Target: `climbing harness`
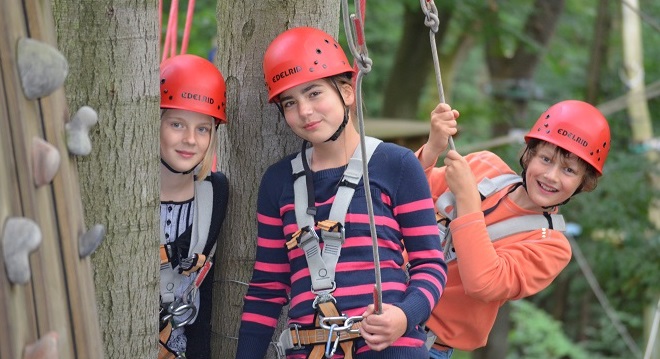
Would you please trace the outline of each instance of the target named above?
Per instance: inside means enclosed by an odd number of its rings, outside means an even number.
[[[161,300],[160,313],[160,322],[159,359],[183,358],[182,354],[178,353],[167,346],[167,342],[173,330],[192,323],[196,318],[198,310],[199,300],[197,293],[213,264],[213,258],[217,243],[213,245],[211,251],[205,254],[204,250],[208,237],[212,212],[205,209],[213,208],[213,184],[208,181],[195,181],[195,206],[190,247],[186,258],[178,259],[178,254],[166,241],[163,230],[161,228],[160,264],[160,294]],[[180,286],[184,275],[189,283],[180,296],[175,296],[175,292]]]
[[[445,97],[442,83],[442,79],[437,48],[435,36],[439,27],[439,17],[437,8],[433,0],[420,0],[421,7],[426,17],[424,22],[426,26],[430,28],[429,34],[435,72],[436,78],[436,83],[439,95],[439,99],[440,103],[445,103]],[[448,140],[450,150],[455,150],[454,139],[450,136]]]
[[[490,239],[493,243],[514,234],[537,230],[541,230],[542,236],[546,236],[547,230],[566,231],[566,224],[562,214],[543,213],[514,217],[490,224],[486,228]],[[445,262],[449,263],[457,259],[449,227],[449,223],[456,218],[456,202],[454,194],[448,191],[442,194],[436,201],[436,215]],[[514,186],[492,207],[483,211],[485,216],[493,211],[509,193],[522,184],[522,178],[515,174],[504,174],[490,178],[484,178],[477,185],[482,201],[510,186]],[[429,329],[427,333],[426,348],[430,349],[436,342],[437,336]]]
[[[563,216],[559,214],[553,214],[545,213],[536,215],[535,214],[510,218],[487,226],[487,230],[492,243],[496,241],[514,234],[532,230],[540,229],[544,231],[548,229],[552,229],[560,231],[565,231],[566,227]],[[438,223],[445,261],[448,263],[456,259],[456,257],[449,228],[449,223],[456,218],[456,204],[454,195],[450,192],[444,192],[436,201],[436,206]],[[482,201],[496,193],[512,185],[518,185],[522,183],[522,178],[515,174],[505,174],[491,178],[485,178],[477,185]],[[495,206],[484,211],[485,216],[491,212],[501,202],[498,202]]]
[[[360,153],[366,152],[366,165],[381,141],[371,137],[365,137],[366,147],[363,152],[361,143],[355,150],[344,172],[332,205],[328,219],[316,222],[314,218],[315,210],[310,210],[307,180],[311,177],[307,166],[314,148],[303,149],[291,162],[294,181],[294,203],[296,219],[299,229],[286,244],[289,250],[300,247],[305,254],[312,284],[311,290],[316,296],[312,305],[317,311],[314,327],[309,328],[294,324],[282,333],[276,346],[279,355],[284,356],[287,349],[300,349],[306,345],[314,345],[309,359],[321,358],[322,353],[328,358],[332,357],[337,346],[341,346],[346,358],[352,358],[353,340],[359,336],[360,316],[349,317],[339,312],[336,306],[336,300],[332,294],[336,288],[335,277],[335,270],[345,238],[344,225],[347,212],[357,186],[364,175],[363,170],[364,164]],[[324,243],[323,250],[319,249],[321,237]],[[315,226],[320,229],[320,238],[315,229]]]

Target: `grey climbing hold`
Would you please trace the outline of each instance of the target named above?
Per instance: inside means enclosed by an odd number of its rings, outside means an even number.
[[[56,147],[41,138],[35,137],[32,144],[32,160],[34,183],[38,188],[51,182],[59,168],[61,160],[60,154]]]
[[[4,226],[2,242],[5,266],[9,280],[13,283],[18,284],[24,284],[29,281],[31,274],[29,262],[29,254],[37,248],[41,244],[42,238],[42,234],[38,225],[30,219],[22,217],[12,217],[7,219]]]
[[[66,123],[65,128],[67,132],[67,147],[70,152],[75,155],[85,156],[89,154],[92,148],[91,141],[89,137],[89,129],[98,122],[98,116],[95,110],[88,106],[82,106],[76,113],[70,122]]]
[[[80,258],[84,258],[88,256],[94,252],[98,247],[101,243],[105,237],[105,230],[104,226],[100,224],[96,224],[79,238],[79,254]]]
[[[54,331],[50,331],[44,335],[37,341],[26,346],[25,349],[23,359],[58,359],[58,341],[59,337],[58,333]]]
[[[18,41],[17,50],[17,64],[21,82],[25,96],[31,100],[47,96],[63,85],[68,73],[68,64],[66,58],[55,48],[45,43],[28,38],[23,38]]]

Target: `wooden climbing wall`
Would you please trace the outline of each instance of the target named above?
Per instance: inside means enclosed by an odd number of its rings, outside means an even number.
[[[96,307],[96,300],[89,257],[79,255],[79,239],[87,229],[84,222],[76,169],[66,144],[65,123],[70,121],[64,91],[61,87],[32,100],[26,97],[19,69],[18,43],[28,38],[56,49],[55,30],[49,0],[3,0],[0,4],[0,136],[0,302],[0,359],[33,358],[103,358],[103,351]],[[26,273],[15,263],[20,254],[14,253],[20,232],[10,230],[8,223],[17,218],[32,221],[40,231],[41,243],[29,251],[29,265]],[[54,177],[41,173],[45,164],[56,162],[59,155],[59,162]],[[28,274],[29,278],[24,283],[11,281],[11,274]],[[35,154],[36,147],[44,150],[41,157]]]

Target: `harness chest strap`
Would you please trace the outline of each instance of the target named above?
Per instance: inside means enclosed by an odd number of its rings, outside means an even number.
[[[565,231],[566,227],[565,220],[561,214],[534,214],[524,216],[514,217],[488,225],[486,228],[492,243],[514,234],[540,229],[551,229],[559,231]],[[456,217],[455,198],[452,192],[444,192],[436,201],[436,205],[438,226],[441,236],[443,251],[445,258],[445,262],[449,263],[457,258],[453,246],[452,237],[447,224]],[[484,178],[478,185],[478,189],[483,200],[513,184],[522,182],[521,177],[515,174],[504,174],[491,178]]]
[[[359,143],[343,174],[343,180],[338,189],[333,202],[328,219],[341,225],[337,231],[320,229],[324,244],[323,250],[320,249],[319,239],[314,230],[315,220],[313,216],[307,213],[307,203],[308,199],[305,174],[300,153],[291,161],[293,176],[297,177],[294,183],[294,200],[296,219],[300,231],[296,232],[287,246],[294,249],[296,243],[304,251],[312,280],[312,290],[317,291],[326,291],[334,289],[335,268],[339,258],[344,238],[343,228],[347,211],[358,183],[362,177],[361,147]],[[371,137],[366,137],[365,141],[368,162],[381,141]],[[312,148],[309,148],[304,155],[310,158]]]
[[[321,327],[318,314],[328,317],[347,318],[339,313],[333,300],[325,301],[335,288],[335,270],[345,238],[344,229],[345,218],[356,188],[362,177],[361,147],[359,143],[344,172],[342,180],[336,194],[327,220],[316,222],[313,215],[307,212],[308,198],[305,173],[301,155],[310,157],[312,148],[306,150],[304,154],[300,153],[291,161],[294,184],[294,204],[297,224],[299,229],[287,243],[287,248],[292,249],[298,246],[304,251],[310,273],[313,292],[317,294],[315,304],[318,312],[315,321],[315,328],[303,329],[296,325],[282,332],[276,347],[279,355],[283,357],[288,349],[299,349],[307,345],[314,345],[308,359],[319,359],[324,357],[331,342],[342,347],[345,359],[353,359],[353,340],[359,336],[360,322],[353,323],[349,330],[333,332]],[[367,163],[381,141],[371,137],[365,137]],[[323,250],[320,249],[320,240],[315,231],[315,224],[320,228],[324,244]],[[318,301],[320,293],[326,293],[325,299]],[[345,326],[343,322],[337,326]]]
[[[161,227],[160,249],[161,269],[160,291],[162,303],[173,303],[175,299],[174,291],[180,286],[182,275],[189,276],[199,271],[184,291],[184,297],[193,296],[189,298],[181,298],[185,301],[184,305],[195,305],[196,291],[201,285],[212,265],[212,258],[215,252],[217,243],[214,244],[208,256],[202,254],[205,247],[211,222],[213,203],[213,188],[211,183],[206,181],[195,182],[195,207],[191,240],[191,245],[188,255],[196,255],[196,263],[189,269],[179,274],[177,270],[173,269],[169,263],[169,256],[165,247],[166,241],[163,228]],[[173,321],[179,317],[172,316],[160,331],[159,350],[158,359],[171,359],[180,358],[179,354],[170,349],[166,344],[169,339],[174,328]],[[183,320],[179,319],[176,327],[193,322],[196,318],[198,312],[196,307],[182,313]]]

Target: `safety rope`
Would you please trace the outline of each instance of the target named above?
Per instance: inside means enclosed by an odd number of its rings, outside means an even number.
[[[177,54],[178,26],[178,14],[179,0],[172,0],[170,8],[169,16],[165,34],[165,39],[162,50],[162,61]],[[187,51],[194,12],[195,0],[189,0],[188,5],[185,24],[183,34],[180,54],[185,54]],[[162,16],[163,0],[159,0],[159,27],[162,22]]]
[[[424,24],[430,28],[429,34],[436,78],[437,89],[438,89],[440,103],[445,103],[445,99],[440,68],[435,36],[438,31],[439,25],[439,21],[438,10],[433,0],[420,0],[420,4],[425,16]],[[448,140],[450,150],[455,150],[454,139],[450,136]]]
[[[618,317],[615,310],[612,307],[594,275],[577,242],[572,235],[566,233],[566,236],[569,240],[575,258],[589,285],[614,326],[635,358],[641,358],[642,354],[640,349],[628,332],[626,328],[621,322]]]
[[[363,181],[366,194],[366,201],[368,212],[373,254],[375,276],[374,299],[375,313],[382,314],[382,285],[378,247],[373,206],[371,195],[366,148],[365,130],[362,105],[362,78],[371,71],[372,61],[368,56],[368,52],[364,32],[364,16],[366,5],[366,0],[356,0],[355,7],[356,14],[349,15],[348,4],[348,0],[342,0],[342,11],[343,23],[349,48],[358,69],[355,81],[356,101],[357,115],[361,146],[361,153],[363,169]]]
[[[645,352],[644,359],[651,359],[651,355],[653,354],[653,350],[655,346],[655,341],[658,335],[658,328],[660,324],[660,299],[659,299],[655,309],[654,317],[652,322],[651,329]]]

